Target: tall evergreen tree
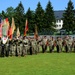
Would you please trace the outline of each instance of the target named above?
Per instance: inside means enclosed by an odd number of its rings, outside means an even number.
[[[12,20],[12,17],[14,17],[14,8],[13,7],[9,7],[6,9],[6,13],[8,17],[10,24]]]
[[[38,2],[37,7],[35,11],[35,23],[37,26],[40,32],[42,30],[44,23],[43,24],[44,18],[44,11],[40,3],[41,2]]]
[[[24,8],[22,4],[22,2],[20,2],[16,8],[15,11],[15,15],[14,19],[15,17],[15,22],[16,26],[20,28],[21,33],[25,32],[24,31],[24,27],[22,26],[25,26],[25,22],[24,13]]]
[[[35,22],[34,17],[34,11],[32,11],[31,12],[30,7],[27,11],[25,16],[28,20],[29,32],[33,32],[34,30],[34,26]]]
[[[1,16],[3,19],[7,18],[7,13],[6,15],[5,11],[2,10]]]
[[[49,1],[46,7],[45,11],[45,15],[44,19],[45,21],[44,20],[45,24],[46,25],[44,25],[46,29],[50,30],[50,31],[54,30],[54,25],[55,27],[54,23],[55,25],[55,18],[53,8],[50,1]]]
[[[71,31],[75,30],[75,26],[74,17],[74,9],[73,2],[70,0],[69,1],[67,7],[64,14],[63,15],[63,21],[64,25],[63,23],[63,29],[66,29],[67,31]]]

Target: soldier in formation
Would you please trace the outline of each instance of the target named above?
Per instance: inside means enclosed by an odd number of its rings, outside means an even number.
[[[54,49],[54,38],[52,37],[51,36],[48,40],[49,49],[50,53],[52,53]]]
[[[48,40],[46,36],[45,35],[42,39],[42,53],[46,52],[47,48]]]
[[[55,48],[55,46],[58,53],[59,53],[63,51],[66,52],[70,52],[74,51],[75,53],[75,38],[70,37],[72,36],[67,36],[63,38],[59,37],[55,38],[50,36],[49,38],[45,36],[44,35],[41,39],[41,37],[37,37],[39,38],[37,39],[33,37],[27,37],[19,38],[21,37],[17,38],[13,38],[12,40],[8,39],[6,43],[4,45],[1,39],[0,37],[0,55],[1,57],[8,56],[6,57],[11,56],[24,56],[30,54],[30,55],[39,53],[40,51],[40,49],[42,49],[42,53],[48,52],[47,51],[49,48],[50,53],[54,52]]]

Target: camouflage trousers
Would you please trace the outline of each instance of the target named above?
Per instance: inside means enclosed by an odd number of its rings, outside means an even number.
[[[37,45],[37,51],[39,54],[40,50],[40,45]]]
[[[17,46],[17,55],[20,56],[22,55],[22,50],[21,46]]]
[[[57,48],[57,52],[60,53],[62,50],[62,45],[57,45],[56,48]]]
[[[68,52],[68,46],[66,44],[64,47],[64,51]]]
[[[37,54],[38,47],[36,45],[32,45],[32,52],[33,54]]]
[[[68,49],[68,52],[71,52],[72,50],[72,45],[70,44],[67,45]]]
[[[0,57],[1,55],[2,45],[1,47],[0,45]]]
[[[10,48],[9,55],[11,56],[15,56],[16,54],[16,46],[11,46]]]
[[[49,45],[50,54],[51,53],[52,53],[54,49],[54,45]]]
[[[42,45],[42,53],[46,52],[47,48],[47,45]]]
[[[7,45],[5,45],[5,51],[4,49],[5,55],[5,56],[9,56],[9,46]]]
[[[28,53],[29,48],[28,45],[24,45],[26,46],[23,46],[23,51],[22,49],[23,56],[27,55]]]

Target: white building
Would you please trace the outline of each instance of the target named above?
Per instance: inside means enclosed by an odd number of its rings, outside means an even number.
[[[54,29],[58,30],[62,29],[63,25],[63,20],[59,19],[61,20],[57,19],[59,20],[56,20],[56,28]]]
[[[63,13],[66,12],[62,10],[60,11],[54,11],[54,16],[55,14],[56,21],[55,25],[56,25],[55,29],[58,30],[62,29],[63,27],[63,22],[62,17],[63,19]]]

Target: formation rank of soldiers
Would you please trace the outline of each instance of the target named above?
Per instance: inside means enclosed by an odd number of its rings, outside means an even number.
[[[64,51],[65,52],[75,52],[75,40],[74,36],[73,38],[70,36],[62,37],[64,38],[59,37],[55,38],[50,36],[48,39],[46,36],[42,36],[44,37],[38,37],[38,39],[36,39],[33,37],[19,37],[18,39],[16,38],[11,39],[13,40],[8,39],[8,41],[4,44],[3,45],[1,38],[0,41],[0,57],[8,56],[6,57],[11,56],[24,56],[30,54],[28,55],[36,54],[40,52],[40,47],[42,49],[42,53],[44,53],[48,51],[48,48],[50,53],[54,52],[54,48],[56,47],[56,52],[58,52],[59,53]]]

